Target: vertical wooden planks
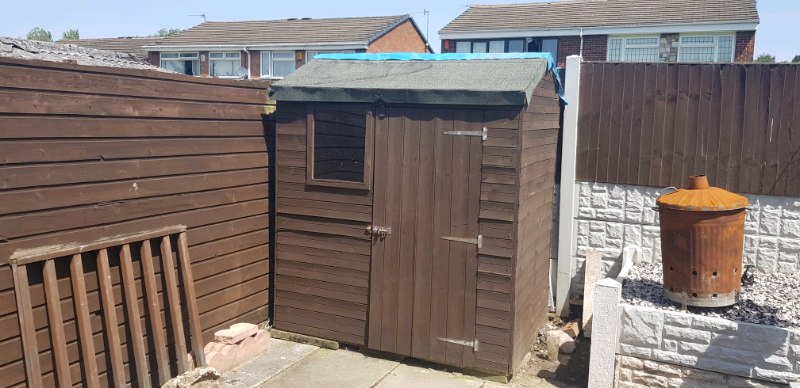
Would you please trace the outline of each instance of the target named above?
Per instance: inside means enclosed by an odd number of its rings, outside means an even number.
[[[666,90],[665,115],[664,120],[665,131],[662,149],[663,158],[660,173],[660,181],[658,186],[669,186],[671,181],[671,173],[675,158],[674,149],[675,151],[675,127],[677,112],[679,73],[679,66],[670,64],[666,68],[667,71]]]
[[[192,340],[192,349],[194,353],[194,359],[197,366],[204,367],[207,365],[204,352],[204,345],[202,337],[202,329],[200,323],[193,278],[191,270],[191,263],[189,255],[189,250],[187,241],[186,232],[181,232],[178,236],[178,244],[179,264],[183,282],[187,311],[189,315],[189,324]]]
[[[454,130],[454,109],[438,109],[434,123],[435,127],[435,172],[434,191],[436,199],[434,206],[434,229],[432,275],[432,279],[436,279],[432,291],[431,320],[430,324],[431,360],[439,362],[446,362],[446,343],[438,339],[447,337],[449,281],[447,281],[449,270],[448,262],[450,254],[450,243],[440,237],[450,235],[450,209],[451,205],[453,137],[443,132]]]
[[[382,315],[384,291],[384,271],[385,239],[372,234],[372,245],[370,269],[369,315],[368,324],[368,333],[367,344],[370,349],[381,349],[382,333]],[[375,194],[373,198],[373,225],[380,226],[385,225],[386,196],[388,190],[377,190],[377,188],[388,187],[388,174],[384,171],[374,171],[374,180]],[[375,166],[388,166],[389,130],[389,117],[377,117],[375,139]]]
[[[112,288],[112,281],[109,266],[109,262],[107,249],[101,249],[98,254],[97,261],[97,269],[102,305],[103,314],[108,345],[107,351],[110,354],[111,364],[110,372],[113,378],[113,384],[118,387],[122,387],[126,385],[126,378],[123,366],[124,364],[122,356],[117,317]]]
[[[624,107],[623,102],[625,97],[624,93],[625,83],[625,67],[618,64],[611,65],[614,79],[613,100],[611,107],[610,128],[609,134],[610,138],[608,143],[609,153],[607,168],[607,180],[615,180],[619,173],[619,166],[623,165],[622,160],[627,158],[627,153],[622,146],[623,143],[628,143],[630,139],[623,139],[628,135],[621,126]]]
[[[690,71],[690,67],[681,65],[678,69],[678,81],[676,115],[675,123],[674,154],[670,182],[679,187],[685,176],[686,150],[686,141],[687,123],[688,119],[687,114],[689,103]]]
[[[54,259],[45,260],[44,267],[43,277],[46,299],[47,313],[49,321],[49,325],[53,354],[55,363],[54,368],[59,386],[64,387],[69,387],[72,385],[69,368],[69,364],[63,318],[57,281]]]
[[[180,298],[178,294],[178,289],[177,278],[175,272],[175,265],[172,253],[171,242],[169,236],[163,236],[161,243],[161,252],[162,272],[166,286],[167,304],[169,307],[169,314],[172,325],[171,327],[176,346],[176,356],[178,367],[178,374],[182,374],[189,370],[184,332],[182,315],[180,305]]]
[[[695,115],[697,122],[695,161],[691,175],[707,174],[708,145],[710,132],[710,121],[713,117],[713,113],[711,109],[712,95],[712,87],[714,66],[703,65],[699,66],[700,78],[698,94],[699,101]]]
[[[468,193],[466,197],[466,210],[462,208],[462,212],[466,211],[467,219],[467,226],[466,237],[471,238],[477,237],[479,233],[479,221],[481,186],[481,164],[483,159],[481,138],[470,137],[468,175]],[[468,340],[476,340],[477,286],[478,250],[477,245],[466,245],[465,269],[465,281],[464,288],[465,292],[464,321],[464,338]],[[472,131],[480,131],[485,118],[485,111],[471,111],[469,117]],[[463,356],[462,365],[469,367],[475,367],[475,352],[473,348],[463,346]],[[524,120],[520,115],[519,121]]]
[[[722,113],[722,92],[721,77],[722,67],[719,65],[714,65],[709,67],[711,82],[708,94],[710,101],[708,117],[709,115],[705,155],[706,155],[705,173],[709,176],[709,180],[712,185],[717,185],[719,166],[720,168],[719,155]]]
[[[720,126],[726,129],[725,131],[720,130],[719,141],[718,155],[719,165],[717,171],[716,186],[726,189],[731,188],[732,176],[732,170],[731,155],[735,129],[736,116],[735,103],[742,96],[737,86],[738,76],[738,67],[731,65],[722,65],[721,84],[721,89],[726,92],[721,94],[722,102]]]
[[[21,340],[25,357],[24,361],[28,386],[32,388],[41,388],[43,385],[42,381],[41,368],[35,330],[32,307],[30,299],[30,291],[27,270],[27,265],[19,266],[12,262],[11,266],[15,284],[15,293],[17,308],[17,312],[20,326]]]
[[[649,183],[650,170],[653,163],[652,158],[653,129],[655,121],[656,85],[656,76],[657,64],[646,64],[644,67],[644,89],[642,113],[641,128],[641,140],[638,146],[640,151],[638,164],[639,166],[639,174],[637,180],[638,184],[645,185]]]
[[[602,112],[601,108],[603,100],[602,95],[604,80],[606,66],[596,63],[591,65],[594,69],[594,74],[592,78],[592,96],[590,108],[591,112],[589,119],[589,132],[587,135],[588,148],[587,165],[587,180],[597,180],[598,149],[600,141],[601,134],[599,130]]]
[[[680,178],[682,183],[684,182],[688,184],[688,177],[694,174],[698,150],[702,143],[698,143],[698,114],[700,101],[701,71],[701,65],[692,64],[689,68],[689,82],[687,92],[687,106],[685,122],[686,133],[685,136],[685,154],[683,168]],[[680,187],[685,187],[685,184],[681,184]]]
[[[659,63],[655,67],[656,76],[654,108],[654,117],[653,132],[650,155],[652,160],[649,177],[641,184],[646,184],[650,186],[658,186],[659,184],[663,160],[663,149],[665,126],[666,104],[666,97],[668,65]]]
[[[631,162],[630,150],[632,133],[633,109],[634,89],[636,85],[635,71],[629,71],[630,67],[623,64],[617,64],[624,71],[624,83],[622,103],[623,110],[620,112],[621,118],[619,131],[621,132],[619,165],[617,167],[616,181],[620,181],[627,182],[629,178],[629,169],[628,167]]]
[[[453,136],[452,169],[452,188],[450,206],[450,234],[445,236],[467,237],[467,214],[464,210],[469,205],[463,202],[468,198],[469,158],[469,137],[463,136]],[[448,261],[448,280],[449,286],[447,332],[447,338],[454,339],[463,339],[464,329],[464,323],[462,318],[464,314],[465,296],[464,288],[466,275],[464,264],[464,258],[466,254],[466,244],[459,242],[450,242],[450,253]],[[462,365],[463,353],[462,345],[446,343],[446,359],[448,364]],[[454,125],[455,131],[470,131],[468,110],[456,109],[454,119]]]
[[[769,78],[769,92],[768,111],[766,125],[765,147],[763,147],[764,165],[762,172],[762,180],[760,183],[761,191],[767,194],[775,194],[778,182],[778,169],[780,153],[780,149],[779,145],[782,129],[782,100],[784,92],[783,88],[786,75],[786,66],[776,66],[769,69],[766,74]]]
[[[149,368],[147,362],[143,339],[143,333],[140,320],[141,316],[138,307],[138,297],[134,280],[133,266],[129,244],[124,244],[120,251],[120,263],[123,292],[125,298],[127,310],[127,323],[130,329],[131,337],[131,342],[128,346],[133,347],[136,375],[140,387],[150,387]]]
[[[800,159],[800,135],[794,132],[791,136],[791,149],[792,151],[790,160],[787,164],[787,169],[786,178],[788,182],[787,188],[789,193],[796,195],[800,195],[800,169],[798,166]],[[800,98],[800,66],[794,66],[795,73],[794,94],[795,102]],[[793,120],[793,128],[800,127],[800,103],[796,102],[794,105]]]
[[[100,388],[97,363],[95,357],[95,353],[93,336],[89,312],[82,258],[82,254],[76,254],[72,256],[70,264],[72,287],[72,292],[75,309],[75,313],[78,325],[78,336],[80,343],[81,354],[83,362],[84,376],[84,383],[89,388]]]
[[[636,82],[633,89],[633,99],[630,146],[629,151],[628,178],[633,184],[638,184],[640,165],[641,146],[642,138],[643,126],[644,94],[645,82],[638,80],[644,80],[646,73],[646,65],[642,63],[638,63],[634,65],[635,78]]]
[[[790,166],[793,160],[793,154],[792,141],[797,135],[793,136],[792,131],[798,123],[793,120],[794,106],[800,104],[795,102],[795,90],[796,73],[795,68],[789,67],[784,72],[782,104],[780,120],[781,124],[780,132],[778,136],[778,158],[779,162],[778,175],[776,178],[775,188],[775,195],[787,195],[789,186]]]
[[[601,111],[599,124],[598,153],[597,162],[595,166],[590,166],[590,170],[593,168],[596,172],[596,180],[600,182],[607,182],[609,174],[608,168],[611,150],[612,134],[617,131],[611,129],[612,123],[614,99],[619,97],[614,95],[615,85],[615,64],[611,63],[603,64],[602,95],[602,102],[600,106]]]
[[[421,109],[420,113],[419,150],[419,167],[416,218],[416,251],[414,269],[413,325],[412,356],[423,359],[430,359],[430,349],[431,333],[430,328],[431,306],[433,301],[431,297],[431,288],[438,279],[432,279],[433,250],[435,235],[433,228],[432,217],[435,204],[434,186],[435,182],[435,149],[435,130],[434,126],[435,114],[434,109]]]
[[[151,330],[150,334],[153,336],[154,350],[156,358],[156,366],[160,385],[164,385],[170,378],[170,373],[168,351],[163,331],[164,323],[161,317],[161,310],[157,293],[157,287],[152,256],[152,249],[150,240],[146,240],[142,242],[140,253],[142,265],[142,276],[144,284],[145,296],[145,300],[147,304],[150,322]]]
[[[411,355],[413,307],[414,303],[414,259],[417,253],[416,244],[418,233],[416,226],[419,161],[420,137],[419,110],[414,108],[402,108],[403,125],[402,138],[403,145],[401,183],[397,188],[400,192],[400,217],[398,221],[399,258],[398,287],[397,345],[396,354]]]
[[[589,148],[589,137],[594,130],[591,124],[591,118],[594,112],[591,108],[584,108],[579,110],[578,131],[584,136],[578,136],[576,168],[576,178],[582,180],[590,180],[588,168]],[[598,76],[595,72],[595,64],[585,63],[581,65],[580,102],[580,107],[590,107],[594,99],[594,92],[592,88],[594,81]]]
[[[751,188],[752,180],[758,177],[759,174],[758,167],[760,163],[756,158],[756,146],[760,132],[764,130],[759,121],[759,104],[761,97],[761,90],[759,81],[761,77],[762,66],[747,66],[746,75],[744,106],[745,107],[744,122],[740,152],[741,152],[741,166],[735,191],[738,192],[746,192]]]

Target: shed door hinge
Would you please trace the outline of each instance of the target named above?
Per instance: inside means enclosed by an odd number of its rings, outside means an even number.
[[[477,245],[478,249],[482,248],[482,235],[478,235],[478,237],[474,239],[446,236],[442,236],[441,238],[445,240],[473,244]]]
[[[470,136],[474,136],[481,137],[482,140],[487,140],[488,136],[486,127],[485,127],[480,131],[446,131],[443,133],[447,135]]]
[[[467,341],[451,339],[439,337],[437,337],[438,340],[455,344],[472,347],[474,352],[478,352],[479,350],[479,341],[477,338],[472,341]]]

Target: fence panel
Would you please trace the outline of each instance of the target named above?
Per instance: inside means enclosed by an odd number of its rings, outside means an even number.
[[[577,173],[577,180],[637,185],[686,187],[690,175],[707,174],[711,184],[734,192],[791,196],[800,196],[800,89],[800,65],[786,64],[729,64],[613,63],[587,62],[582,64]]]

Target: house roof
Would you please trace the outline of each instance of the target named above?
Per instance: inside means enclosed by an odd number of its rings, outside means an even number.
[[[62,39],[54,42],[60,44],[73,44],[82,47],[126,53],[135,55],[140,58],[147,58],[147,51],[142,47],[152,45],[165,38],[161,37],[121,37],[117,38],[89,39]]]
[[[180,47],[187,46],[262,45],[286,45],[356,43],[365,45],[406,20],[414,20],[408,15],[399,15],[395,16],[330,18],[317,19],[307,18],[299,18],[275,20],[224,22],[208,21],[168,37],[152,46]],[[157,48],[150,48],[151,52]]]
[[[547,58],[488,59],[432,60],[333,60],[320,56],[271,86],[274,93],[272,98],[281,101],[372,103],[382,100],[386,103],[452,105],[494,105],[517,106],[527,105],[534,90],[550,67]],[[353,58],[372,56],[379,59],[379,54],[354,54]],[[444,54],[428,54],[433,57]]]
[[[82,47],[69,44],[60,44],[4,37],[0,37],[0,57],[5,57],[62,62],[69,60],[75,61],[80,65],[153,70],[170,73],[171,71],[150,65],[131,54]]]
[[[509,30],[537,30],[571,28],[604,27],[630,27],[689,24],[732,23],[759,23],[756,0],[573,0],[548,2],[496,5],[473,5],[438,32],[445,33]]]

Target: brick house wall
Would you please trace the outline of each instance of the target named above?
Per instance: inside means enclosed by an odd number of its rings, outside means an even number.
[[[441,40],[440,54],[441,53],[455,53],[455,41],[453,40]]]
[[[607,57],[607,47],[608,35],[585,35],[583,45],[583,58],[587,61],[605,61]],[[558,37],[558,52],[556,60],[558,67],[564,67],[568,56],[580,54],[581,38],[577,36]]]
[[[427,53],[428,51],[424,40],[410,20],[406,21],[398,25],[388,32],[381,36],[370,44],[367,49],[367,53],[407,52],[420,53]]]
[[[755,31],[740,31],[736,33],[736,36],[734,62],[753,62],[754,58],[755,35]]]

